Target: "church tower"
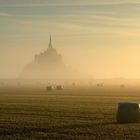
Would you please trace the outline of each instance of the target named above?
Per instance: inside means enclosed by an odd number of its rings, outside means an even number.
[[[52,48],[52,43],[51,36],[50,34],[50,39],[49,43],[48,48]]]

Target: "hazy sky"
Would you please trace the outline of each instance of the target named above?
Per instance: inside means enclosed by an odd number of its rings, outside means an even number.
[[[64,62],[81,72],[89,74],[96,78],[108,78],[117,77],[136,78],[140,78],[140,0],[0,0],[0,77],[16,77],[22,70],[24,66],[33,60],[35,54],[45,50],[47,48],[50,34],[52,33],[53,45],[63,56]]]

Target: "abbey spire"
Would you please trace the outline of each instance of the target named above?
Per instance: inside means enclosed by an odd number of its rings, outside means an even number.
[[[52,43],[51,36],[50,34],[50,39],[49,43],[48,48],[52,48]]]

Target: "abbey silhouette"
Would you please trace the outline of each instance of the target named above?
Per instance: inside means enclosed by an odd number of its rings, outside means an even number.
[[[37,55],[35,55],[35,59],[34,62],[35,64],[40,66],[40,69],[48,67],[46,68],[49,69],[52,71],[57,68],[59,70],[60,68],[64,69],[65,68],[65,64],[64,66],[61,55],[57,53],[56,49],[54,48],[53,48],[51,39],[51,35],[50,37],[50,41],[48,47],[48,49],[42,53],[41,53]]]
[[[81,75],[77,72],[73,71],[72,69],[67,67],[63,62],[62,57],[53,46],[51,36],[50,37],[49,44],[47,50],[44,51],[39,54],[35,55],[33,62],[32,62],[26,66],[21,75],[22,78],[30,78],[35,79],[33,78],[42,79],[71,79],[80,78]]]

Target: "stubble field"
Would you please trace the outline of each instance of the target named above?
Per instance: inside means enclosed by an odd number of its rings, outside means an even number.
[[[133,101],[140,102],[140,88],[133,87],[129,87],[122,89],[118,87],[106,87],[100,88],[89,86],[91,87],[67,87],[60,91],[55,90],[50,92],[46,92],[44,87],[40,88],[35,87],[31,88],[27,87],[0,87],[0,140],[103,140],[130,140],[128,139],[136,140],[140,140],[140,124],[116,124],[116,117],[117,103],[123,101]]]

